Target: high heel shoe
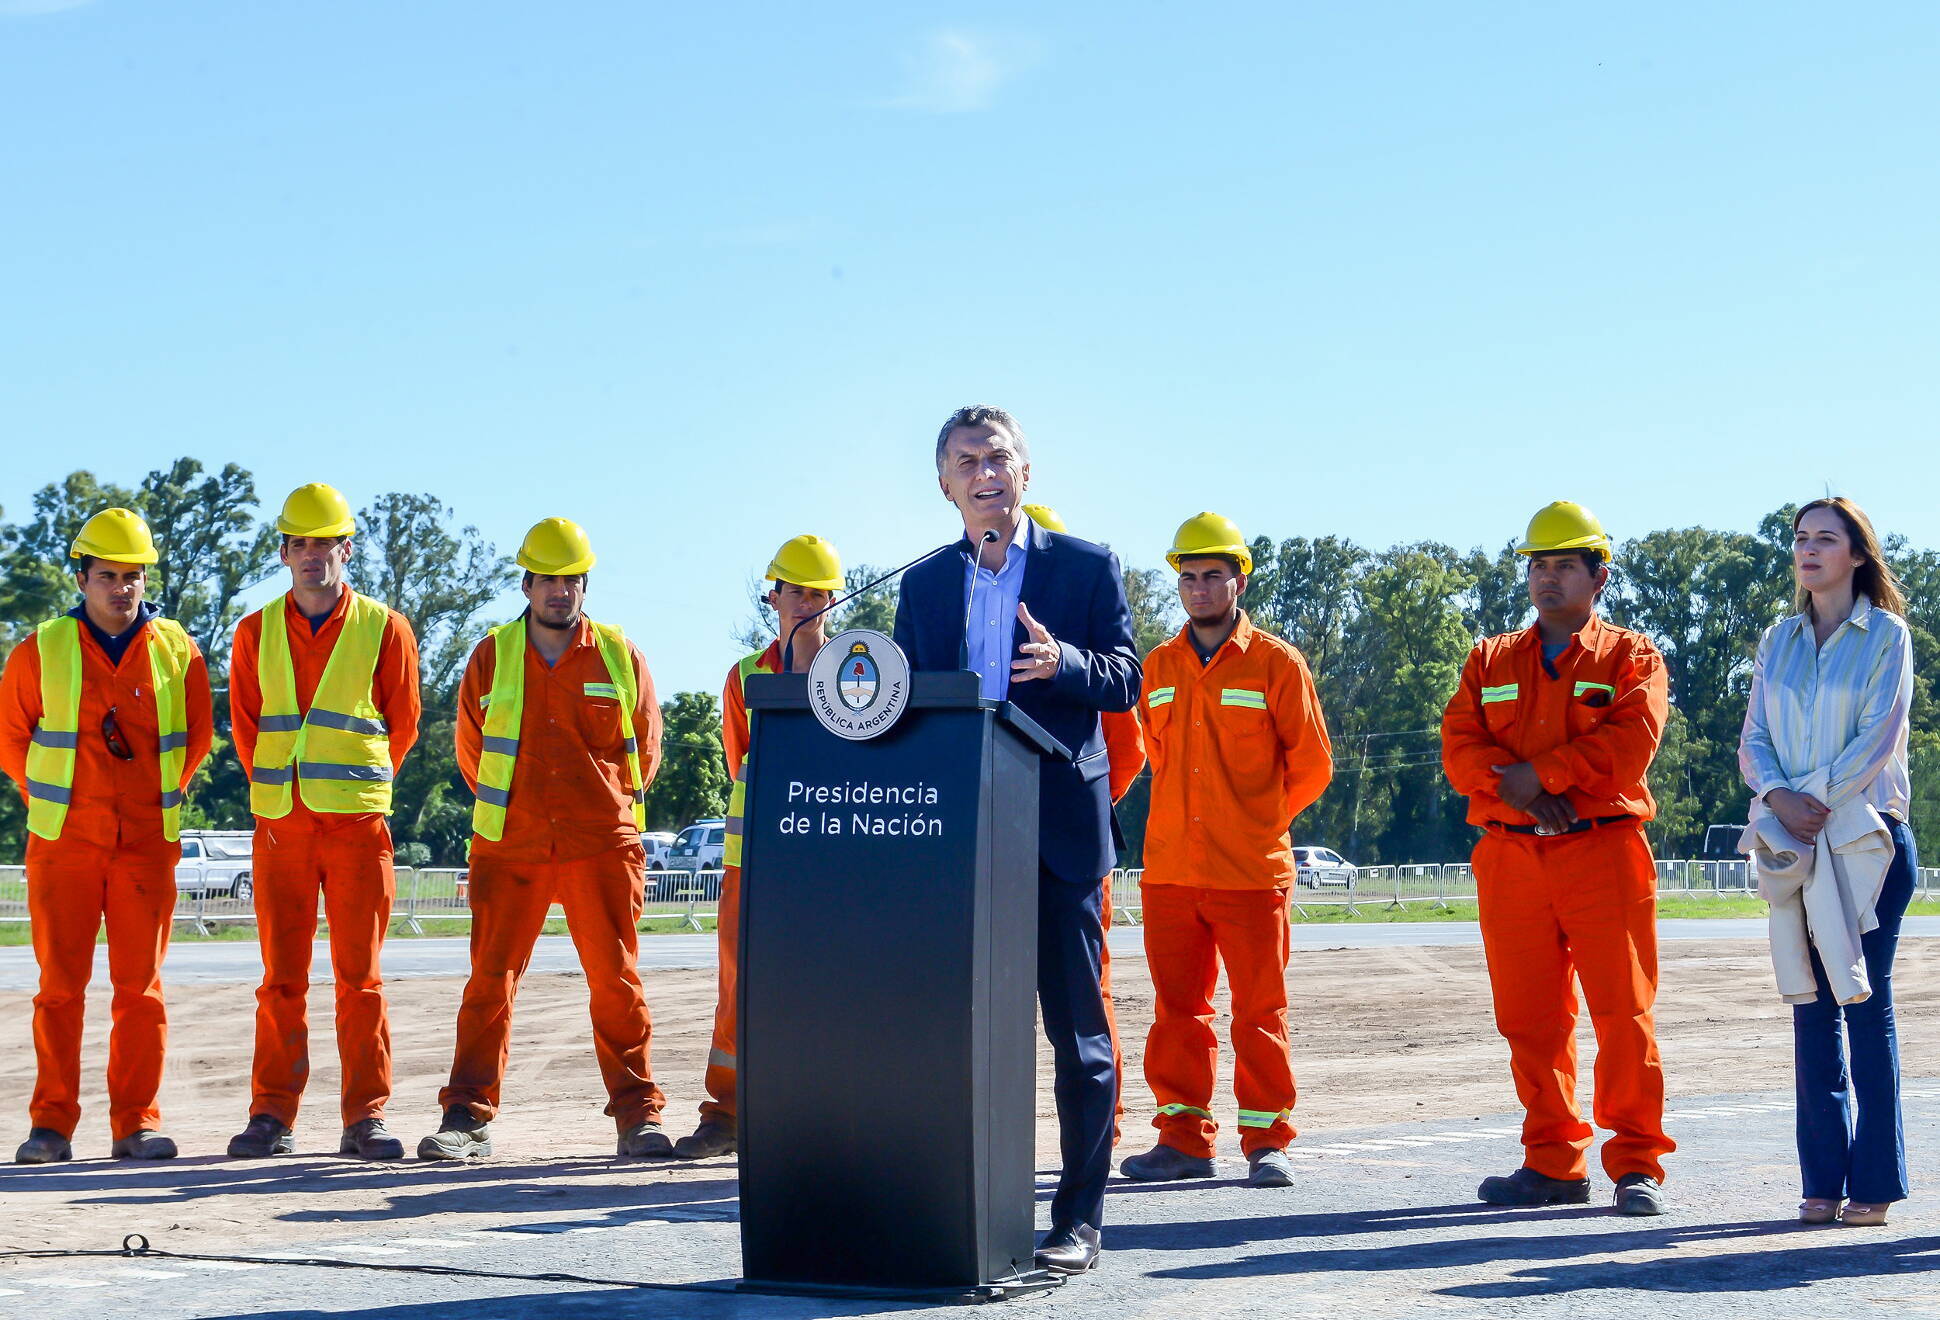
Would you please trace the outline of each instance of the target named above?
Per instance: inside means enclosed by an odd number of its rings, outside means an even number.
[[[1841,1200],[1822,1198],[1805,1198],[1799,1205],[1798,1218],[1801,1223],[1817,1225],[1832,1224],[1838,1217],[1842,1204]]]
[[[1886,1225],[1889,1208],[1888,1204],[1869,1205],[1849,1202],[1840,1215],[1840,1222],[1846,1226],[1865,1227]]]

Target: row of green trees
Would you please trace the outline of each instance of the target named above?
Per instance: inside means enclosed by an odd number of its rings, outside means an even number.
[[[1337,751],[1334,785],[1298,823],[1300,841],[1331,845],[1364,864],[1464,857],[1472,835],[1439,769],[1439,716],[1475,638],[1522,625],[1530,614],[1518,559],[1509,548],[1465,551],[1431,541],[1371,550],[1339,537],[1257,538],[1246,604],[1258,624],[1298,644],[1312,664]],[[1620,545],[1605,615],[1649,634],[1666,654],[1675,713],[1651,777],[1661,813],[1651,832],[1660,855],[1691,855],[1709,823],[1743,819],[1746,801],[1734,758],[1757,636],[1789,608],[1791,508],[1775,511],[1752,533],[1693,528],[1655,532]],[[75,604],[66,551],[83,520],[114,503],[143,513],[163,555],[151,575],[149,597],[203,643],[218,692],[218,748],[191,788],[189,823],[208,828],[247,828],[247,789],[225,739],[228,650],[244,593],[282,571],[251,473],[231,463],[215,473],[186,457],[124,488],[79,471],[35,494],[30,517],[0,525],[0,656],[39,621]],[[421,742],[398,779],[393,827],[403,861],[455,863],[464,857],[471,803],[451,753],[456,685],[467,653],[490,621],[486,608],[513,584],[512,562],[433,495],[390,492],[360,510],[352,582],[413,620],[422,647],[425,714]],[[666,758],[649,800],[650,827],[669,830],[724,810],[729,780],[720,755],[718,696],[707,691],[675,693],[663,703]],[[1939,824],[1940,721],[1928,680],[1940,635],[1940,554],[1893,542],[1888,550],[1908,589],[1917,671],[1913,741],[1916,833]],[[1182,621],[1169,572],[1127,568],[1125,582],[1141,654],[1165,639]],[[894,584],[847,607],[836,626],[889,629],[895,606]],[[17,792],[0,793],[0,858],[17,859],[24,850],[24,816]],[[1149,780],[1143,776],[1121,807],[1131,865],[1139,859]],[[772,617],[752,586],[750,614],[735,639],[753,647],[772,637]],[[878,571],[860,564],[848,574],[854,587]]]

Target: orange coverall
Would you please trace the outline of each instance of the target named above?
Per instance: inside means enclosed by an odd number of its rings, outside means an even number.
[[[1583,1179],[1593,1132],[1577,1108],[1576,1002],[1571,977],[1581,983],[1597,1039],[1593,1119],[1614,1134],[1603,1146],[1602,1165],[1613,1180],[1635,1171],[1662,1181],[1661,1157],[1676,1148],[1663,1129],[1664,1082],[1652,1015],[1658,976],[1654,863],[1642,827],[1656,811],[1646,778],[1668,715],[1668,680],[1661,656],[1646,637],[1592,618],[1553,663],[1546,663],[1536,627],[1485,639],[1470,654],[1443,721],[1443,761],[1452,786],[1469,799],[1468,821],[1486,830],[1472,854],[1497,1026],[1510,1047],[1513,1078],[1524,1112],[1525,1165],[1553,1179]],[[1556,837],[1533,834],[1533,818],[1501,801],[1496,767],[1528,762],[1547,792],[1565,796],[1581,822],[1608,822]]]
[[[181,845],[163,838],[149,627],[144,623],[116,666],[84,623],[79,629],[82,669],[78,748],[69,808],[57,841],[28,835],[26,862],[31,937],[41,976],[32,1018],[37,1071],[30,1107],[31,1124],[72,1137],[80,1115],[79,1095],[85,992],[92,975],[96,935],[106,921],[112,1000],[107,1082],[112,1140],[161,1126],[156,1098],[163,1069],[167,1030],[161,973],[176,897],[175,874]],[[43,711],[38,640],[30,634],[11,652],[0,680],[0,766],[25,792],[27,751]],[[205,661],[197,648],[184,677],[187,737],[181,787],[185,789],[211,748],[211,691]],[[131,760],[113,756],[101,729],[110,709]]]
[[[1109,793],[1114,806],[1122,799],[1146,764],[1145,742],[1136,710],[1101,713],[1101,724],[1106,746],[1109,774]],[[1109,936],[1112,920],[1112,881],[1109,873],[1101,883],[1101,925],[1107,936],[1101,946],[1101,988],[1108,1025],[1113,1043],[1115,1073],[1119,1080],[1119,1094],[1114,1111],[1114,1145],[1122,1135],[1124,1059],[1111,990],[1111,959]]]
[[[335,1028],[342,1075],[340,1106],[344,1126],[383,1115],[392,1087],[391,1047],[379,959],[395,894],[392,842],[385,817],[378,813],[319,813],[307,808],[296,783],[291,812],[280,819],[256,819],[254,846],[254,900],[265,970],[258,994],[250,1114],[264,1113],[293,1128],[309,1073],[307,995],[320,896],[327,921],[335,994]],[[387,721],[389,756],[395,771],[418,739],[421,710],[418,646],[408,620],[391,610],[372,679],[372,701]],[[264,616],[259,612],[246,616],[237,627],[230,665],[230,702],[234,743],[246,778],[251,773],[263,698],[257,671]],[[292,597],[286,599],[284,617],[300,710],[307,713],[343,625],[351,594],[345,590],[326,621],[314,632]]]
[[[553,902],[560,903],[589,988],[595,1052],[619,1131],[659,1120],[665,1098],[650,1076],[650,1014],[637,968],[637,925],[644,907],[644,850],[635,818],[618,698],[587,693],[587,686],[612,683],[590,626],[582,619],[576,638],[552,666],[527,642],[519,746],[502,839],[495,842],[474,834],[470,851],[471,968],[457,1019],[456,1047],[449,1083],[439,1094],[440,1108],[463,1105],[479,1120],[491,1121],[500,1107],[515,996]],[[488,636],[473,652],[461,681],[455,735],[457,764],[468,785],[476,789],[486,707],[495,672],[495,642]],[[661,755],[661,716],[645,660],[629,642],[638,693],[633,719],[643,786],[652,782]]]
[[[1148,1041],[1144,1072],[1159,1104],[1160,1143],[1201,1159],[1214,1155],[1217,1126],[1211,1114],[1218,1045],[1211,1023],[1218,970],[1223,962],[1232,999],[1232,1040],[1243,1152],[1285,1147],[1296,1134],[1290,1118],[1296,1098],[1287,1027],[1288,896],[1295,874],[1289,830],[1293,817],[1316,801],[1332,779],[1331,745],[1310,672],[1297,648],[1256,628],[1243,610],[1233,633],[1204,665],[1193,645],[1189,625],[1146,657],[1140,707],[1153,776],[1142,893],[1145,941],[1155,997],[1155,1019]]]
[[[703,1082],[709,1098],[700,1105],[701,1118],[732,1126],[736,1110],[737,1057],[736,1000],[738,981],[738,917],[741,868],[737,865],[724,865],[717,911],[717,1002],[712,1039]],[[749,748],[750,726],[738,663],[729,670],[722,694],[722,745],[730,779],[739,771]],[[761,673],[779,673],[781,642],[775,641],[764,651],[758,664]]]

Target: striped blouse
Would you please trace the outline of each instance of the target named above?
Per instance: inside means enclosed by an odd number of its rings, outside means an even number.
[[[1912,650],[1908,625],[1898,615],[1876,607],[1861,593],[1849,617],[1818,647],[1810,619],[1804,612],[1786,618],[1765,631],[1758,648],[1739,751],[1740,772],[1756,798],[1778,787],[1794,788],[1815,770],[1830,769],[1826,806],[1835,809],[1856,798],[1905,821],[1910,805],[1908,746],[1913,679]]]

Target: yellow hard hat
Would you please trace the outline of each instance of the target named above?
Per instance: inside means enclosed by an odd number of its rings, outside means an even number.
[[[1028,503],[1022,506],[1023,511],[1039,525],[1049,531],[1068,534],[1068,528],[1056,511],[1047,505],[1036,503]]]
[[[1175,570],[1180,569],[1181,559],[1206,556],[1224,556],[1236,559],[1243,574],[1251,574],[1253,567],[1251,553],[1235,523],[1227,517],[1211,512],[1201,512],[1179,526],[1166,560]]]
[[[1582,505],[1569,501],[1556,501],[1539,510],[1529,522],[1524,542],[1515,548],[1519,554],[1532,555],[1571,550],[1592,550],[1607,562],[1611,557],[1611,542],[1595,515]]]
[[[781,546],[764,573],[768,580],[791,583],[804,588],[834,592],[844,588],[844,576],[839,554],[830,541],[812,534],[803,534],[792,538]]]
[[[586,573],[594,566],[595,558],[588,536],[582,527],[568,519],[554,517],[542,520],[529,530],[516,556],[517,565],[526,570],[541,575],[564,576]]]
[[[149,527],[139,515],[127,508],[113,507],[95,514],[83,525],[71,547],[70,558],[77,559],[87,556],[133,564],[154,564],[159,559]]]
[[[303,537],[347,537],[353,535],[355,528],[353,515],[347,500],[337,489],[324,483],[310,483],[300,487],[288,496],[276,521],[276,529],[285,535]]]

